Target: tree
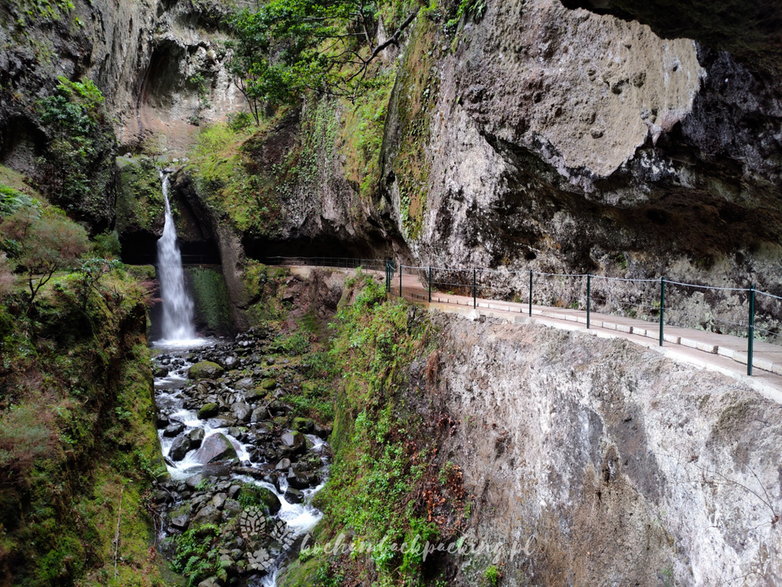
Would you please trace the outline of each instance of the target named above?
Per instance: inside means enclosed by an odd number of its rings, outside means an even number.
[[[365,84],[370,65],[386,48],[399,42],[402,32],[416,19],[418,8],[414,9],[389,38],[376,44],[378,24],[378,4],[367,0],[271,0],[255,11],[245,10],[233,18],[231,23],[237,40],[231,46],[233,53],[230,68],[237,86],[247,100],[256,122],[260,121],[261,109],[298,101],[307,90],[338,96],[355,97]]]
[[[0,234],[11,241],[9,248],[13,250],[18,269],[22,268],[26,274],[29,291],[28,305],[27,310],[29,314],[41,288],[50,281],[56,271],[70,267],[90,247],[86,231],[79,225],[62,215],[51,213],[46,215],[33,208],[23,208],[6,218],[0,225]]]

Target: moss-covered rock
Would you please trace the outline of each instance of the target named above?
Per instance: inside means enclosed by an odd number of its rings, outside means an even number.
[[[192,379],[213,379],[220,376],[224,371],[223,367],[216,363],[209,361],[202,361],[197,363],[190,368],[188,372],[188,377]]]
[[[274,389],[277,385],[276,379],[272,378],[265,378],[260,381],[258,388],[259,389],[266,391]]]
[[[119,172],[118,188],[116,210],[116,228],[122,234],[132,232],[146,232],[155,233],[159,232],[163,224],[164,204],[158,167],[154,159],[144,156],[136,157],[118,157],[116,161]]]
[[[281,508],[281,503],[279,499],[271,490],[259,486],[248,484],[242,486],[238,496],[239,502],[246,507],[260,507],[268,515],[276,515]]]
[[[199,419],[206,419],[214,417],[218,415],[219,411],[219,406],[215,403],[207,403],[201,407],[198,411],[198,415]]]
[[[216,334],[227,334],[233,331],[233,325],[230,310],[231,302],[225,280],[219,269],[208,267],[188,267],[186,271],[190,281],[195,307],[195,315],[201,326]]]
[[[21,585],[66,584],[138,584],[140,576],[150,583],[167,584],[159,557],[153,555],[154,530],[144,502],[154,480],[165,473],[154,425],[153,389],[142,288],[123,271],[113,271],[95,284],[97,291],[84,298],[79,294],[79,275],[59,275],[43,291],[33,319],[20,312],[13,297],[0,301],[0,316],[11,310],[17,317],[4,337],[0,370],[0,389],[14,389],[13,407],[0,402],[0,523],[4,527],[0,547],[0,573],[11,583]],[[120,536],[119,547],[114,542],[118,527]]]

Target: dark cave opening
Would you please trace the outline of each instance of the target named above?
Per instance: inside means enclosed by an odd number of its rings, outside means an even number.
[[[171,40],[166,40],[161,42],[152,55],[149,66],[146,73],[142,95],[143,102],[154,107],[163,106],[169,106],[173,103],[174,95],[182,87],[182,76],[180,72],[180,65],[186,58],[186,49]]]
[[[157,246],[158,236],[148,232],[138,232],[136,233],[128,233],[120,235],[121,253],[122,262],[131,265],[155,265],[157,260]],[[221,259],[219,249],[215,241],[211,240],[189,242],[180,240],[179,245],[184,265],[221,265]]]
[[[249,238],[243,239],[243,247],[248,257],[264,262],[273,261],[278,257],[317,258],[381,259],[387,256],[384,251],[387,247],[374,245],[364,240],[358,240],[344,239],[334,235],[320,235],[314,238],[303,237],[281,240],[276,240]]]
[[[37,169],[36,160],[45,152],[46,136],[26,118],[12,118],[0,134],[0,163],[27,175],[34,175]]]

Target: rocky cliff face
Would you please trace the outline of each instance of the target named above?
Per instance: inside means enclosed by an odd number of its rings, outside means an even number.
[[[55,94],[59,75],[71,80],[92,79],[105,95],[105,146],[100,147],[101,156],[90,161],[89,178],[95,201],[67,206],[73,214],[90,224],[93,230],[103,230],[113,225],[116,187],[113,157],[118,146],[134,149],[144,142],[147,149],[172,157],[183,154],[201,124],[222,119],[239,108],[241,98],[233,88],[224,67],[226,35],[219,28],[226,9],[217,3],[193,1],[134,0],[130,2],[87,1],[66,2],[59,0],[32,3],[25,0],[13,0],[0,8],[0,163],[23,172],[56,201],[67,186],[68,177],[56,182],[57,169],[49,169],[46,163],[58,158],[57,126],[41,114],[40,100]]]
[[[743,272],[772,287],[766,279],[779,259],[775,236],[781,228],[777,203],[782,181],[779,172],[781,114],[778,88],[731,57],[685,39],[663,40],[644,25],[566,8],[554,0],[488,3],[482,18],[468,17],[431,75],[439,92],[432,114],[425,159],[432,169],[417,208],[421,230],[405,231],[416,257],[459,264],[526,266],[529,261],[538,268],[623,272],[611,258],[618,250],[625,253],[629,273],[667,273],[690,278],[735,279]],[[389,160],[385,169],[390,201],[401,224],[410,214]]]
[[[440,450],[440,456],[463,468],[465,488],[474,500],[467,543],[504,546],[494,563],[501,565],[507,585],[628,583],[639,584],[715,584],[737,576],[750,583],[774,583],[782,578],[779,554],[780,472],[775,455],[782,434],[780,406],[732,380],[673,362],[628,343],[557,331],[546,327],[472,322],[442,315],[437,384],[430,393],[434,405],[445,405],[456,422],[453,435]],[[492,562],[490,555],[484,559],[461,559],[462,573],[483,568]],[[419,382],[434,370],[422,361]]]

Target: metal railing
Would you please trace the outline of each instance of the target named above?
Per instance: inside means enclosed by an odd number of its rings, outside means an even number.
[[[301,256],[297,257],[277,256],[273,256],[260,259],[260,262],[271,265],[311,266],[341,268],[357,268],[361,267],[374,270],[385,271],[386,260],[361,258],[343,257],[311,257]]]
[[[658,325],[658,345],[664,346],[666,325],[739,336],[747,338],[747,374],[752,376],[754,343],[756,339],[779,344],[782,336],[782,296],[748,287],[729,287],[687,283],[664,278],[631,278],[589,274],[573,274],[520,270],[401,265],[390,259],[376,259],[313,257],[273,257],[263,261],[272,264],[351,268],[360,267],[385,272],[386,290],[391,292],[398,278],[398,293],[404,295],[404,275],[416,276],[424,288],[423,294],[416,293],[415,298],[432,302],[433,291],[471,298],[473,308],[478,308],[478,299],[516,303],[531,316],[533,304],[585,312],[586,328],[592,328],[592,315],[597,312],[653,322]]]

